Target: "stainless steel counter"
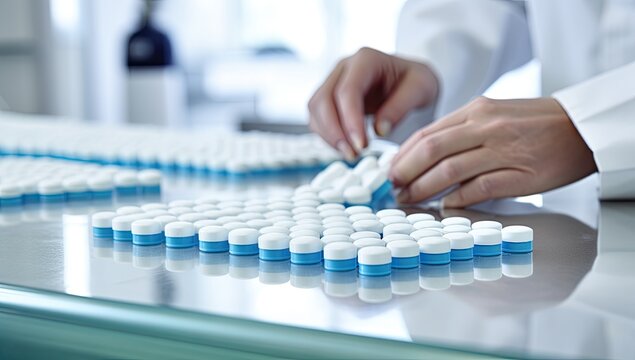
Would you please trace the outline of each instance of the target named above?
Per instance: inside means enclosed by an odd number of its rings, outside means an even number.
[[[597,203],[592,178],[570,187],[518,202],[507,200],[487,203],[470,210],[439,211],[431,208],[407,208],[407,212],[428,211],[439,217],[462,215],[474,220],[493,219],[508,224],[526,224],[535,230],[534,253],[523,256],[509,255],[411,271],[396,272],[385,278],[361,278],[355,274],[325,274],[321,267],[298,267],[285,262],[271,263],[248,257],[233,257],[226,254],[204,254],[194,250],[175,250],[158,247],[139,247],[107,240],[95,240],[90,237],[89,214],[122,205],[118,203],[88,203],[0,212],[0,283],[11,286],[0,287],[0,309],[17,309],[30,296],[54,295],[61,313],[78,301],[101,305],[127,303],[139,305],[149,329],[153,326],[153,316],[169,308],[185,318],[193,314],[206,314],[322,331],[335,335],[397,340],[405,344],[423,344],[435,347],[504,356],[580,358],[633,358],[635,353],[635,252],[635,203]],[[163,201],[212,193],[230,197],[261,196],[266,193],[284,194],[309,178],[308,174],[302,176],[246,180],[240,183],[214,182],[183,177],[169,178],[164,187]],[[272,337],[289,336],[289,343],[294,335],[273,331]],[[134,203],[157,199],[130,199]],[[28,289],[44,290],[30,295]]]

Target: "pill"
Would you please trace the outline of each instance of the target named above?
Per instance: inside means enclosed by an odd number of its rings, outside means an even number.
[[[329,209],[327,210],[320,210],[319,215],[323,218],[325,218],[337,216],[348,218],[348,216],[343,209]]]
[[[322,250],[323,246],[320,239],[310,236],[301,236],[290,240],[289,245],[290,257],[291,263],[304,265],[309,264],[317,264],[321,262],[323,257]]]
[[[308,213],[315,214],[319,214],[319,212],[316,207],[308,206],[296,206],[298,207],[294,207],[291,211],[294,217],[295,216],[301,214]]]
[[[330,210],[340,210],[344,211],[345,210],[345,206],[339,203],[324,203],[326,204],[322,204],[317,207],[318,212],[320,212]]]
[[[233,222],[228,222],[221,225],[230,231],[235,229],[250,228],[246,223],[238,221],[231,221]],[[253,229],[257,231],[259,230],[257,229]]]
[[[193,224],[195,228],[196,233],[198,233],[201,228],[208,226],[218,226],[222,225],[216,220],[204,219],[196,221]]]
[[[379,220],[384,226],[392,224],[398,224],[398,223],[410,225],[412,226],[405,217],[399,216],[385,216],[379,219]]]
[[[293,226],[289,229],[291,233],[292,232],[303,230],[309,230],[313,231],[318,234],[318,235],[322,233],[323,227],[321,224],[299,224]]]
[[[153,218],[153,219],[161,223],[163,230],[167,224],[178,221],[177,217],[176,217],[172,215],[161,215],[159,216]]]
[[[294,207],[308,207],[315,208],[321,204],[321,203],[319,196],[317,200],[313,200],[307,199],[294,201],[293,203]]]
[[[265,219],[264,215],[260,213],[255,212],[251,212],[245,211],[245,212],[238,214],[237,217],[242,221],[246,222],[252,220],[261,220]]]
[[[114,179],[115,189],[118,195],[136,195],[137,191],[138,181],[136,172],[132,171],[123,170],[116,173]]]
[[[258,230],[265,227],[272,226],[273,222],[263,219],[254,219],[246,222],[247,226]]]
[[[391,250],[383,246],[370,246],[359,249],[358,254],[359,271],[360,275],[369,276],[383,276],[391,274],[391,265],[392,261]]]
[[[317,212],[313,213],[309,212],[304,212],[295,215],[294,214],[292,218],[296,221],[306,219],[313,219],[320,220],[320,222],[322,218]]]
[[[385,217],[392,216],[406,217],[406,213],[402,210],[398,209],[384,209],[377,212],[376,215],[381,219]]]
[[[354,173],[359,176],[364,176],[362,175],[372,170],[378,168],[377,159],[375,156],[366,156],[361,159],[353,169],[353,173]]]
[[[228,235],[229,249],[230,254],[243,256],[248,255],[256,255],[259,253],[258,246],[258,238],[259,234],[258,230],[251,228],[239,228],[229,231]]]
[[[132,241],[132,237],[131,226],[132,222],[142,219],[144,217],[143,214],[131,214],[127,215],[116,216],[112,219],[113,239],[117,241]]]
[[[91,196],[86,179],[81,176],[73,176],[71,177],[65,178],[62,182],[63,187],[68,199],[70,200],[74,200],[89,199]]]
[[[351,216],[351,215],[360,214],[372,214],[373,211],[370,207],[361,205],[354,205],[356,206],[352,206],[348,207],[344,210],[346,215]]]
[[[473,257],[474,240],[472,235],[468,233],[459,232],[455,233],[449,233],[442,236],[450,240],[451,244],[451,260],[463,260],[472,259]]]
[[[92,215],[91,219],[92,231],[94,237],[103,238],[113,238],[112,219],[118,215],[114,212],[110,211],[104,211],[102,212],[98,212]]]
[[[194,225],[189,222],[177,221],[166,224],[164,229],[165,241],[167,247],[178,248],[185,248],[195,246],[197,245],[196,236],[196,231]]]
[[[418,240],[425,237],[431,237],[442,236],[444,231],[440,228],[425,228],[423,229],[416,230],[410,233],[410,235],[414,240]]]
[[[351,227],[332,227],[326,229],[322,232],[324,236],[331,235],[344,235],[349,236],[356,231]]]
[[[385,225],[383,228],[383,235],[386,236],[394,234],[404,234],[408,235],[414,231],[413,225],[409,223],[393,223],[391,224]]]
[[[337,221],[328,222],[323,224],[323,228],[324,230],[337,227],[342,227],[352,229],[354,228],[348,219],[344,218],[343,220]]]
[[[529,227],[521,225],[511,225],[503,228],[501,233],[502,237],[502,251],[509,253],[527,253],[533,251],[533,230]]]
[[[423,264],[433,265],[440,264],[446,264],[450,262],[451,245],[450,240],[440,236],[436,237],[426,237],[421,239],[417,242],[419,246],[420,256],[420,263]]]
[[[441,220],[441,222],[444,226],[457,225],[464,225],[469,227],[471,226],[471,222],[468,218],[462,217],[449,217]]]
[[[402,240],[415,241],[410,235],[401,233],[393,233],[395,234],[384,235],[382,239],[385,243],[389,243],[389,242]]]
[[[342,234],[335,234],[333,235],[328,235],[322,236],[320,239],[324,246],[325,245],[332,242],[348,242],[350,243],[354,241],[350,238],[350,236]]]
[[[60,202],[65,200],[65,194],[63,186],[61,181],[54,179],[46,179],[48,180],[43,180],[38,183],[38,192],[40,200],[44,202]]]
[[[420,259],[419,260],[420,252],[419,245],[415,242],[411,240],[397,240],[386,243],[386,247],[390,250],[392,258],[392,267],[399,269],[406,269],[419,267]]]
[[[354,240],[353,243],[356,247],[360,248],[370,246],[385,246],[386,244],[383,240],[376,238],[359,238],[361,239]]]
[[[269,226],[259,229],[259,232],[262,236],[262,234],[271,233],[276,233],[289,234],[289,230],[288,228],[283,226],[273,225],[274,226]]]
[[[319,238],[320,235],[321,234],[313,230],[307,229],[303,229],[305,230],[298,230],[290,232],[289,235],[292,238],[300,237],[305,236],[311,236]]]
[[[493,256],[500,255],[502,251],[502,236],[500,231],[493,229],[486,229],[480,229],[472,230],[468,233],[473,236],[474,244],[474,256]]]
[[[350,235],[350,237],[353,241],[364,238],[370,238],[381,239],[381,235],[379,233],[371,231],[356,231],[356,232]]]
[[[496,221],[484,220],[486,221],[480,221],[473,223],[471,227],[475,230],[478,229],[486,228],[498,230],[502,230],[503,227],[501,223]]]
[[[434,220],[422,220],[424,221],[419,221],[413,224],[414,229],[418,230],[421,229],[433,228],[437,228],[441,230],[443,228],[443,224],[441,222]]]
[[[144,211],[143,209],[137,206],[125,206],[118,208],[116,211],[117,215],[127,215],[132,214],[143,213]]]
[[[103,176],[99,176],[88,178],[87,181],[88,187],[92,194],[93,198],[108,198],[112,197],[114,188],[114,183],[113,179],[109,176],[101,175]]]
[[[178,217],[178,216],[189,213],[193,213],[194,212],[192,208],[190,207],[173,207],[168,209],[168,212],[173,215]]]
[[[357,175],[351,171],[347,171],[343,176],[335,181],[334,185],[333,185],[336,190],[341,191],[343,192],[346,188],[354,186],[361,185],[361,178]]]
[[[334,271],[345,271],[354,270],[357,266],[357,253],[358,251],[357,247],[350,242],[332,242],[326,244],[323,249],[324,265],[325,270]]]
[[[132,243],[136,245],[155,245],[163,243],[163,236],[162,234],[163,228],[161,223],[155,220],[151,219],[142,219],[134,221],[131,225]]]
[[[369,231],[381,234],[383,231],[384,226],[383,225],[380,221],[376,220],[357,220],[359,221],[355,221],[352,225],[354,230],[358,232],[363,231]]]
[[[325,225],[336,223],[341,223],[352,224],[352,222],[345,216],[338,215],[334,216],[330,216],[322,219],[321,223]]]
[[[411,224],[413,224],[420,221],[431,220],[435,220],[434,216],[430,214],[424,213],[415,213],[413,214],[407,215],[406,218]]]
[[[208,252],[212,253],[217,252],[225,252],[229,250],[228,235],[229,231],[225,228],[221,226],[215,225],[210,225],[201,228],[198,232],[199,246],[199,250],[203,252]]]
[[[377,220],[378,222],[379,218],[373,213],[357,213],[359,214],[354,214],[349,216],[349,221],[353,222],[361,220]]]
[[[150,194],[159,193],[161,188],[162,175],[160,171],[153,169],[145,169],[138,172],[137,177],[138,182],[141,187],[141,191],[146,194]]]
[[[289,235],[278,233],[269,233],[267,234],[263,234],[258,237],[259,257],[260,259],[268,261],[275,261],[286,260],[290,258],[289,245],[290,239]]]
[[[317,190],[321,190],[327,187],[332,186],[335,181],[346,174],[349,170],[347,165],[341,161],[335,161],[314,177],[310,184],[311,188]]]
[[[351,205],[363,205],[370,204],[372,199],[372,195],[370,191],[366,188],[360,185],[352,185],[354,186],[349,186],[344,189],[343,194],[343,198],[346,204],[350,206]]]
[[[392,183],[388,180],[387,173],[387,169],[373,169],[363,174],[361,179],[362,185],[371,191],[375,199],[380,199],[389,193],[392,187]]]
[[[140,207],[143,211],[160,210],[167,210],[168,208],[169,207],[165,204],[161,203],[150,203],[142,205]]]
[[[181,221],[189,222],[194,223],[201,220],[207,220],[206,216],[202,214],[194,212],[190,213],[187,213],[177,216],[178,220]]]

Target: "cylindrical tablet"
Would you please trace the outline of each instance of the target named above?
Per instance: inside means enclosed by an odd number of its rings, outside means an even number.
[[[369,171],[378,168],[377,159],[375,156],[365,156],[359,161],[353,169],[353,173],[361,177],[362,176]]]
[[[325,218],[322,221],[323,226],[328,227],[333,227],[333,224],[341,224],[343,223],[347,225],[347,226],[351,226],[353,224],[352,223],[347,217],[343,216],[333,216]]]
[[[103,238],[113,238],[112,219],[118,215],[114,212],[110,211],[102,211],[104,212],[99,212],[92,215],[91,220],[92,228],[92,232],[94,237]]]
[[[472,235],[468,233],[456,232],[458,233],[449,233],[442,236],[450,240],[451,244],[451,260],[467,260],[473,258],[473,253],[474,241]]]
[[[117,241],[132,241],[132,237],[131,226],[132,222],[144,218],[139,216],[141,214],[131,214],[129,215],[117,216],[112,219],[113,239]]]
[[[132,243],[136,245],[155,245],[163,243],[163,236],[162,234],[163,228],[161,223],[155,220],[149,219],[143,219],[134,221],[131,225],[132,239]]]
[[[269,233],[258,236],[259,257],[261,260],[274,261],[286,260],[290,258],[289,246],[290,238],[288,235],[279,233]]]
[[[229,232],[224,226],[213,225],[203,227],[198,231],[199,243],[199,250],[205,252],[225,252],[229,250],[228,236]]]
[[[380,276],[389,275],[391,271],[391,263],[392,261],[391,250],[383,246],[370,246],[359,249],[358,254],[359,271],[360,275],[371,276]]]
[[[435,228],[442,229],[444,225],[440,222],[435,220],[422,220],[424,221],[419,221],[413,224],[413,226],[415,230],[431,228]]]
[[[533,230],[529,227],[521,225],[514,225],[510,226],[507,226],[502,229],[502,251],[508,253],[527,253],[533,251]]]
[[[310,236],[318,238],[320,237],[320,233],[317,232],[313,230],[307,229],[303,229],[305,230],[298,230],[290,232],[288,235],[292,238],[300,237],[305,236]]]
[[[289,242],[290,259],[293,264],[317,264],[321,262],[323,257],[322,253],[323,245],[319,239],[311,236],[304,236],[300,237],[294,238]]]
[[[350,186],[344,189],[343,194],[344,201],[349,205],[366,205],[371,203],[372,197],[371,191],[365,187],[358,185],[353,185],[355,186]]]
[[[262,236],[262,234],[271,233],[276,233],[289,234],[289,229],[283,226],[282,226],[272,225],[274,226],[269,226],[259,229],[259,232]]]
[[[132,214],[143,213],[144,211],[143,209],[137,206],[125,206],[118,208],[116,211],[117,215],[128,215]]]
[[[186,207],[191,208],[197,205],[195,201],[189,200],[176,200],[169,202],[168,205],[169,208],[180,207]]]
[[[58,180],[52,179],[47,180],[43,180],[38,183],[38,193],[42,201],[47,202],[57,202],[65,200],[65,195],[62,183]]]
[[[337,189],[333,188],[328,188],[320,191],[318,195],[320,200],[323,202],[334,203],[343,203],[344,201],[343,192]]]
[[[420,221],[431,220],[435,220],[434,216],[430,214],[424,213],[415,213],[407,216],[406,217],[407,220],[412,224],[413,224]]]
[[[376,215],[381,219],[385,217],[392,216],[406,217],[406,213],[402,210],[398,209],[384,209],[377,212]]]
[[[239,228],[230,231],[228,236],[229,246],[229,250],[230,254],[237,255],[256,255],[259,253],[258,246],[258,238],[259,234],[258,230],[251,228]]]
[[[350,237],[353,241],[364,238],[370,238],[381,239],[381,235],[379,233],[371,231],[358,231],[350,235]]]
[[[400,269],[415,268],[419,266],[419,261],[420,251],[419,246],[416,242],[409,240],[395,240],[397,241],[392,241],[386,244],[386,247],[391,251],[392,259],[392,267]]]
[[[324,266],[325,270],[334,271],[345,271],[354,270],[357,266],[357,247],[350,242],[334,242],[324,245]]]
[[[326,203],[319,205],[317,208],[318,212],[320,212],[328,210],[340,210],[344,211],[345,210],[345,206],[339,203]]]
[[[272,226],[273,226],[273,222],[263,219],[254,219],[246,222],[246,224],[250,227],[258,230],[265,227]]]
[[[220,224],[219,222],[215,220],[203,219],[204,220],[199,220],[194,222],[193,224],[195,228],[197,234],[198,234],[199,230],[204,227],[207,226],[220,226]]]
[[[386,225],[383,228],[383,235],[386,236],[394,234],[403,234],[408,235],[414,231],[414,230],[413,226],[409,223],[394,223]]]
[[[329,210],[324,210],[319,212],[319,214],[322,218],[326,218],[336,216],[340,216],[345,218],[349,218],[343,209],[327,209]]]
[[[502,250],[502,236],[500,231],[493,229],[479,229],[468,232],[473,236],[474,242],[474,256],[496,256],[501,254]]]
[[[365,231],[369,231],[381,234],[382,233],[383,233],[384,226],[383,225],[380,221],[376,220],[358,220],[352,224],[354,230],[358,232]]]
[[[471,225],[471,221],[467,218],[463,217],[449,217],[441,220],[441,222],[444,226],[457,225],[464,225],[468,227],[472,226]]]
[[[503,227],[501,223],[496,221],[484,220],[486,221],[480,221],[473,223],[471,227],[475,230],[478,229],[486,228],[498,230],[502,230]]]
[[[409,235],[407,234],[395,233],[393,234],[386,235],[381,239],[386,243],[390,243],[390,242],[402,240],[414,241],[416,240]]]
[[[346,214],[350,217],[352,215],[365,213],[372,214],[372,210],[370,207],[357,205],[358,206],[352,206],[348,207],[344,210]]]
[[[331,235],[340,235],[338,234],[349,236],[356,231],[351,227],[337,226],[339,227],[331,227],[326,229],[322,232],[324,236]]]
[[[371,246],[386,246],[386,244],[383,240],[376,238],[360,238],[362,239],[358,239],[353,242],[354,245],[359,248]]]
[[[455,225],[450,225],[446,226],[442,229],[444,234],[455,233],[467,233],[472,230],[471,227],[464,225],[459,224]]]
[[[181,221],[194,223],[201,220],[207,220],[207,218],[204,214],[197,213],[191,212],[193,213],[188,213],[177,216],[178,220]]]
[[[440,228],[423,228],[425,229],[421,229],[413,231],[410,235],[413,239],[418,241],[420,239],[426,237],[431,237],[442,236],[444,231]]]
[[[178,220],[175,216],[171,215],[162,215],[158,216],[153,218],[153,219],[161,223],[162,227],[163,230],[167,224],[178,221]]]
[[[194,213],[193,209],[190,207],[172,207],[174,208],[169,208],[168,211],[171,214],[178,217],[178,216],[189,213]]]
[[[332,242],[347,242],[351,243],[353,240],[349,237],[351,236],[341,234],[338,234],[334,235],[326,235],[321,237],[321,242],[325,245]]]
[[[164,231],[166,246],[174,248],[183,248],[192,247],[197,245],[196,236],[196,231],[193,224],[189,222],[175,221],[177,222],[172,222],[166,225]]]
[[[362,220],[374,220],[378,221],[379,219],[375,214],[371,213],[356,213],[358,214],[353,214],[349,216],[349,221],[354,222]]]
[[[289,228],[290,232],[293,232],[301,230],[310,230],[315,232],[319,235],[321,234],[323,230],[323,226],[322,225],[314,224],[300,224],[292,226],[290,229]]]
[[[451,245],[450,240],[440,236],[436,237],[428,237],[420,239],[418,242],[420,254],[420,263],[429,265],[446,264],[450,262]]]
[[[405,217],[401,216],[384,216],[379,220],[384,226],[392,224],[401,223],[411,225]]]

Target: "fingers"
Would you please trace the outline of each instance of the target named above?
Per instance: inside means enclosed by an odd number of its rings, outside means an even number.
[[[438,81],[436,77],[428,67],[421,65],[410,69],[397,84],[396,88],[391,91],[391,93],[375,114],[375,132],[379,135],[384,137],[389,135],[393,127],[413,109],[429,104],[437,96],[438,86]]]
[[[480,174],[487,173],[505,166],[498,158],[492,150],[482,147],[475,149],[460,153],[454,156],[449,157],[441,161],[415,180],[398,194],[398,201],[405,203],[419,202],[428,198],[451,186],[472,178]]]
[[[444,129],[423,138],[415,144],[405,153],[401,150],[400,157],[393,160],[389,175],[392,182],[398,187],[407,186],[418,177],[426,172],[438,162],[452,155],[472,149],[481,145],[484,140],[482,132],[476,130],[472,125],[467,124],[463,124]],[[456,184],[455,180],[448,179]]]
[[[486,200],[503,197],[520,195],[526,193],[527,175],[525,172],[515,169],[503,169],[483,174],[465,183],[457,189],[442,199],[443,207],[466,207]]]

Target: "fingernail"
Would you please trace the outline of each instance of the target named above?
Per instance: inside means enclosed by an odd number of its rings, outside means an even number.
[[[348,143],[344,140],[340,140],[337,144],[337,148],[344,156],[347,161],[353,161],[355,158],[355,154],[353,150]]]
[[[408,202],[410,199],[410,193],[408,189],[403,189],[397,196],[397,200],[400,202]]]
[[[363,150],[363,142],[361,138],[358,134],[351,134],[351,138],[353,146],[355,150],[358,154],[362,152]]]
[[[378,135],[385,137],[389,135],[391,131],[392,127],[392,123],[389,120],[385,119],[381,119],[377,125]]]

